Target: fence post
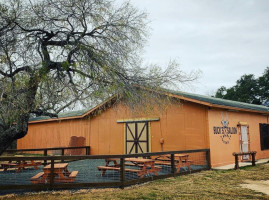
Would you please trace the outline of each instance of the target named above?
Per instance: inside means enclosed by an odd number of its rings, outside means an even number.
[[[207,150],[206,153],[206,160],[208,169],[212,168],[211,167],[210,162],[210,150]]]
[[[86,155],[90,155],[90,147],[85,147],[86,151]]]
[[[171,154],[171,172],[173,175],[174,177],[175,175],[175,171],[176,173],[175,168],[175,163],[174,154]]]
[[[252,152],[251,154],[252,158],[252,166],[255,166],[255,156],[256,152]]]
[[[61,155],[64,156],[64,148],[62,148],[61,151]],[[62,158],[61,162],[63,163],[64,161]]]
[[[51,166],[50,179],[50,187],[52,190],[54,183],[54,159],[51,159]]]
[[[235,170],[239,168],[238,158],[238,154],[234,154],[235,158]]]
[[[47,156],[47,150],[45,148],[44,152],[44,156]],[[44,160],[44,165],[47,165],[47,160]]]
[[[121,187],[120,185],[121,189],[124,189],[125,181],[125,159],[124,158],[120,158],[120,177]]]

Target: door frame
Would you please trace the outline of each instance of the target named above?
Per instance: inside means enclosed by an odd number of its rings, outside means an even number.
[[[245,126],[247,130],[247,134],[248,146],[248,151],[250,151],[250,142],[249,129],[249,125],[245,122],[239,122],[238,126],[239,130],[239,144],[240,152],[243,152],[243,147],[242,132],[242,126]],[[249,160],[249,155],[246,155],[244,159],[244,156],[241,157],[241,161]]]
[[[151,147],[152,149],[151,142],[151,124],[149,123],[153,122],[160,121],[160,117],[154,117],[150,118],[137,118],[129,119],[131,118],[127,119],[121,119],[117,120],[117,123],[124,123],[123,131],[124,135],[123,148],[124,155],[126,151],[125,148],[126,150],[126,136],[125,132],[126,128],[126,123],[129,122],[148,122],[148,140],[149,152],[151,152]]]
[[[127,152],[127,142],[134,142],[133,146],[135,149],[135,153],[138,153],[138,150],[139,146],[140,146],[140,150],[142,150],[141,146],[139,145],[139,139],[141,135],[142,131],[144,131],[145,128],[146,130],[146,137],[147,139],[140,142],[146,142],[147,152],[141,152],[144,153],[151,152],[151,142],[150,137],[151,139],[150,132],[150,121],[143,121],[139,120],[141,121],[129,121],[124,123],[124,152],[125,154],[129,154],[129,152]],[[129,127],[128,124],[135,124],[135,133],[133,133],[134,140],[131,140],[127,141],[127,128],[128,128],[130,133],[132,133],[132,132]],[[138,130],[137,125],[139,123],[145,123],[144,127],[143,127],[141,132],[139,134],[137,130]],[[136,143],[138,144],[135,144]]]

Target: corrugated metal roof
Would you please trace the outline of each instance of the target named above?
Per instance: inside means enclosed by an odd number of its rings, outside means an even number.
[[[204,95],[195,94],[184,92],[171,90],[165,89],[164,91],[168,93],[176,95],[180,97],[180,96],[199,101],[211,104],[212,106],[216,105],[223,106],[227,106],[233,108],[237,108],[250,110],[257,111],[268,112],[269,115],[269,107],[264,106],[260,105],[251,104],[235,101],[218,98],[206,96]],[[89,112],[90,109],[85,109],[83,110],[73,111],[62,113],[59,114],[58,119],[62,118],[74,117],[78,117],[83,115],[88,112]],[[41,117],[30,118],[30,122],[53,119],[47,116],[39,116]],[[56,120],[57,120],[57,118],[52,118]]]
[[[59,113],[58,118],[62,118],[73,117],[80,116],[84,114],[90,110],[86,109],[83,109],[85,110],[72,111],[61,113]],[[42,120],[53,119],[47,116],[39,116],[41,117],[30,118],[29,122],[30,121],[37,121]],[[55,119],[57,119],[56,117]]]
[[[200,101],[201,101],[215,105],[227,106],[237,108],[252,110],[257,111],[269,112],[269,107],[258,105],[246,103],[235,101],[218,98],[201,95],[184,92],[169,90],[164,90],[167,91],[169,93],[175,94],[176,95],[185,97]]]

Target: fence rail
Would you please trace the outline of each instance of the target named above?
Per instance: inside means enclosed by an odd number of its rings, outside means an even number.
[[[0,190],[21,189],[47,189],[93,187],[119,187],[123,188],[126,186],[158,179],[206,170],[210,168],[209,149],[199,149],[195,150],[173,151],[136,154],[112,155],[91,155],[69,156],[32,156],[18,157],[12,156],[4,157],[0,157],[0,163],[3,169],[0,172],[0,180],[7,180],[7,181],[0,183]],[[5,170],[3,166],[9,166],[8,163],[27,163],[32,162],[37,163],[41,161],[47,161],[48,166],[38,166],[39,170],[34,170],[33,166],[26,167],[20,172],[16,172],[16,166],[14,170],[11,167]],[[61,180],[62,173],[58,171],[60,167],[65,168],[64,176]],[[188,158],[184,160],[179,160],[184,157]],[[35,177],[42,177],[39,179]]]
[[[66,150],[81,149],[85,149],[86,155],[90,155],[90,146],[81,146],[77,147],[61,147],[45,148],[41,148],[25,149],[9,149],[5,150],[6,153],[10,153],[27,152],[33,152],[38,151],[38,152],[42,151],[44,152],[43,154],[44,156],[48,155],[47,152],[51,150],[61,150],[61,155],[64,155],[64,151]]]

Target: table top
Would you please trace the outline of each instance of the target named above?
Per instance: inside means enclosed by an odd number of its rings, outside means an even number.
[[[56,169],[61,168],[66,168],[68,165],[68,163],[57,163],[59,164],[54,164],[54,167],[55,169],[58,168]],[[43,168],[44,169],[51,169],[51,164],[48,165]]]
[[[190,155],[187,154],[174,154],[175,157],[186,157]]]
[[[140,163],[153,162],[154,162],[156,161],[151,159],[137,158],[126,158],[125,161],[128,161]]]

